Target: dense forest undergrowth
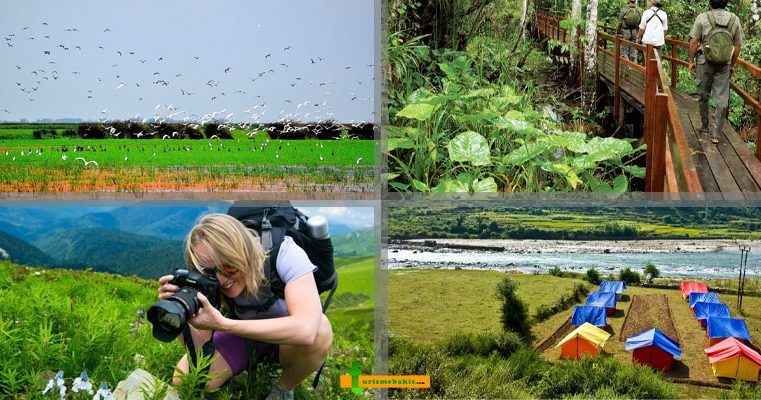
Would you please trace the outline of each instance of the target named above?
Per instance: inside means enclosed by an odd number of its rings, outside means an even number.
[[[641,191],[645,149],[636,133],[627,135],[610,125],[609,110],[583,104],[583,82],[576,81],[579,50],[567,43],[538,41],[530,36],[531,21],[536,10],[547,10],[570,16],[571,4],[563,1],[548,2],[507,0],[461,0],[453,2],[434,0],[396,0],[390,2],[387,43],[388,118],[387,145],[389,189],[393,191],[451,192],[456,191]],[[695,17],[701,10],[688,2],[679,0],[668,5],[670,33],[684,41]],[[757,121],[754,113],[733,93],[730,106],[730,123],[749,139]],[[761,44],[757,34],[760,26],[745,24],[746,39],[741,56],[751,62],[758,62]],[[599,16],[598,23],[614,25],[624,0],[593,2]],[[735,76],[735,81],[750,93],[758,93],[758,82],[741,70]],[[679,88],[694,94],[694,79],[686,69],[679,69]],[[743,21],[753,21],[747,0],[743,0],[733,9]],[[585,4],[581,4],[580,18],[566,21],[567,28],[584,27]]]

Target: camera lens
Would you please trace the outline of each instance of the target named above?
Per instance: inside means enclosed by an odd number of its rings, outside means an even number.
[[[157,310],[157,321],[161,326],[164,330],[171,330],[178,329],[183,325],[182,316],[174,313],[171,313],[166,310],[162,308]]]
[[[161,300],[154,304],[148,311],[148,319],[153,325],[153,336],[157,339],[165,342],[169,342],[175,339],[181,332],[187,322],[187,320],[196,314],[201,305],[197,299],[197,290],[189,287],[184,287],[169,298],[165,300]]]

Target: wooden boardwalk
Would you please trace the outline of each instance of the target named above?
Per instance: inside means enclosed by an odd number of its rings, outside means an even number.
[[[707,192],[740,193],[761,192],[761,149],[754,155],[727,121],[724,125],[722,135],[716,140],[709,135],[695,130],[701,125],[697,101],[691,96],[676,89],[677,67],[687,68],[687,62],[678,58],[680,48],[686,48],[688,44],[671,38],[667,42],[662,56],[651,48],[625,41],[619,37],[605,32],[606,28],[601,27],[598,33],[597,62],[598,84],[606,85],[613,98],[615,120],[622,125],[625,105],[634,108],[643,116],[645,129],[644,140],[648,144],[646,190],[657,192]],[[559,18],[541,14],[537,16],[537,35],[564,41],[566,33],[558,24]],[[761,106],[758,99],[747,94],[733,83],[731,88],[758,113],[757,143],[761,143]],[[623,44],[637,48],[647,62],[644,66],[617,56]],[[755,77],[761,79],[761,69],[741,60],[738,64]],[[670,63],[670,79],[666,78],[661,57]],[[713,108],[710,117],[713,125]]]

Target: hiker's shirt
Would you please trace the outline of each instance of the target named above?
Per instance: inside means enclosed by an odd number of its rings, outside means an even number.
[[[721,25],[728,26],[730,22],[730,18],[735,18],[734,24],[730,33],[732,35],[734,44],[741,43],[744,37],[739,18],[730,12],[723,9],[716,9],[699,14],[694,23],[692,28],[689,33],[690,37],[698,40],[701,52],[705,43],[712,28],[710,21],[708,17],[708,12],[712,12],[714,15],[715,21],[717,25]],[[731,57],[728,63],[729,65],[731,62]]]
[[[663,46],[665,43],[665,37],[664,32],[668,30],[667,17],[666,12],[656,7],[653,7],[643,12],[639,28],[645,31],[644,32],[642,39],[642,44],[650,44],[654,46]]]
[[[284,285],[307,274],[316,271],[317,267],[310,261],[308,256],[304,250],[295,243],[291,237],[285,236],[278,252],[276,266],[278,274]],[[289,315],[285,300],[278,298],[272,306],[268,309],[263,311],[249,310],[236,310],[237,318],[242,320],[261,319],[266,319],[284,317]],[[244,307],[253,304],[257,304],[259,300],[255,298],[249,299],[246,297],[244,292],[236,298],[232,300],[234,304]]]

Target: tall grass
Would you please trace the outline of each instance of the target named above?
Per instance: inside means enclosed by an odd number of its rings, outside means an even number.
[[[619,362],[613,357],[586,358],[576,361],[561,361],[552,365],[531,348],[520,348],[508,354],[499,354],[496,350],[486,354],[465,354],[452,352],[452,342],[446,340],[433,345],[416,345],[393,338],[389,341],[389,372],[393,374],[429,374],[431,378],[431,389],[392,391],[389,396],[396,398],[620,398],[677,398],[678,391],[675,385],[663,381],[660,375],[649,368],[639,365]]]
[[[156,282],[101,273],[61,270],[45,270],[2,263],[0,269],[0,351],[0,398],[24,399],[35,398],[41,393],[47,377],[59,370],[64,370],[67,384],[85,370],[95,386],[105,381],[112,389],[136,368],[142,368],[155,375],[160,383],[170,383],[176,363],[185,351],[178,342],[164,343],[153,338],[150,324],[138,316],[137,309],[146,309],[156,301]],[[349,391],[339,388],[339,376],[349,370],[352,361],[358,361],[363,371],[371,371],[374,362],[373,313],[364,302],[344,307],[332,307],[329,313],[334,331],[334,341],[317,391],[306,390],[307,382],[296,391],[297,398],[343,398],[352,395]],[[276,366],[260,370],[257,380],[259,387],[249,388],[246,372],[234,379],[212,395],[212,391],[198,388],[208,378],[201,369],[191,372],[177,388],[182,398],[208,397],[233,399],[265,397],[278,371]],[[360,265],[346,266],[355,270],[366,270],[372,275],[372,258]],[[371,284],[363,289],[372,291]]]

